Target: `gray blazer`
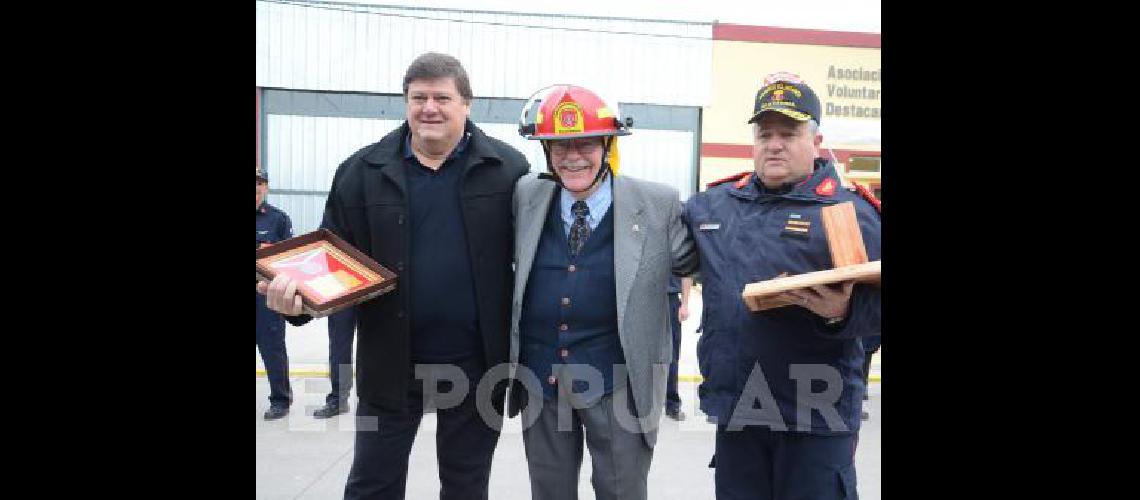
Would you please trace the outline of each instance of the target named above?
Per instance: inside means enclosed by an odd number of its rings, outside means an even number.
[[[657,427],[664,404],[668,370],[672,357],[672,339],[666,291],[671,273],[688,277],[700,263],[694,241],[680,218],[682,207],[677,189],[662,184],[624,176],[613,177],[614,251],[618,330],[629,373],[630,389],[647,445],[655,446]],[[513,197],[516,269],[512,315],[510,362],[512,378],[518,364],[520,348],[519,325],[523,300],[534,257],[551,203],[556,203],[556,184],[531,173],[519,179]],[[515,404],[521,402],[516,398],[509,398]]]

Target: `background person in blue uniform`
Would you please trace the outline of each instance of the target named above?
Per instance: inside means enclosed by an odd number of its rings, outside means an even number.
[[[265,420],[273,420],[286,416],[292,401],[292,394],[288,374],[288,362],[285,339],[285,322],[281,315],[267,308],[265,296],[256,292],[256,346],[261,355],[270,385],[270,407],[264,414]],[[256,244],[258,249],[263,247],[292,237],[291,221],[286,213],[264,202],[268,192],[268,177],[261,167],[257,167],[256,192]]]
[[[717,500],[758,499],[822,499],[857,498],[853,457],[864,391],[862,336],[880,334],[881,290],[873,285],[847,283],[792,292],[784,296],[792,305],[754,313],[747,309],[740,294],[747,283],[769,279],[784,273],[799,274],[833,267],[819,209],[840,202],[853,201],[869,259],[880,259],[880,224],[876,205],[841,185],[833,164],[818,158],[822,136],[819,132],[820,104],[813,90],[790,74],[769,78],[757,93],[751,123],[754,135],[754,170],[693,196],[686,204],[684,217],[700,249],[704,322],[698,357],[704,380],[700,388],[701,409],[717,420],[714,466]]]
[[[331,391],[326,397],[326,405],[314,411],[314,417],[320,419],[328,418],[349,411],[350,407],[348,400],[353,383],[352,356],[353,339],[356,327],[355,307],[350,307],[328,316],[327,327],[329,338],[329,362]]]
[[[487,370],[508,361],[512,282],[513,228],[511,200],[515,182],[531,168],[523,155],[509,145],[486,135],[469,118],[473,95],[468,75],[456,57],[431,52],[415,58],[402,79],[406,105],[406,122],[383,138],[353,154],[336,169],[322,225],[400,276],[396,290],[354,306],[357,320],[356,384],[358,421],[377,424],[356,426],[353,462],[345,488],[345,499],[404,499],[411,447],[425,412],[436,412],[436,448],[442,500],[486,500],[493,455],[499,436],[507,382],[492,386],[490,402],[498,417],[484,420],[476,404],[476,388]],[[257,288],[267,295],[269,306],[285,314],[292,324],[303,324],[312,318],[302,314],[295,282],[283,276]],[[429,378],[416,375],[449,365],[470,388],[449,404],[441,404],[442,395],[460,391],[454,385],[425,387]]]
[[[682,402],[678,392],[678,367],[679,353],[681,348],[682,322],[688,319],[688,299],[693,279],[689,277],[681,278],[673,275],[669,281],[667,292],[669,299],[672,338],[673,344],[673,355],[669,370],[669,377],[667,383],[665,410],[666,416],[678,421],[684,421],[685,413],[681,410]]]
[[[592,484],[597,500],[646,500],[648,475],[664,400],[665,376],[672,355],[668,303],[664,294],[670,274],[690,274],[698,263],[691,237],[681,221],[679,192],[667,185],[616,175],[616,136],[630,134],[616,107],[610,107],[590,90],[572,85],[555,85],[535,94],[525,106],[520,132],[529,139],[542,141],[549,172],[520,178],[515,194],[517,272],[515,280],[511,362],[540,387],[527,386],[528,404],[524,411],[523,436],[533,499],[576,500],[584,442],[593,461]]]
[[[881,335],[875,335],[877,336],[865,337],[862,339],[864,346],[865,359],[863,365],[864,380],[867,385],[867,389],[864,394],[864,400],[869,400],[869,372],[874,354],[880,349],[881,343]],[[864,410],[861,415],[862,420],[868,420],[870,416],[868,412]]]

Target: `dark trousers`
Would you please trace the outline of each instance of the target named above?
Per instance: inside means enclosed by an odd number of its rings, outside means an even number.
[[[716,500],[806,500],[857,499],[854,459],[855,434],[820,435],[797,432],[775,432],[764,426],[747,426],[738,431],[729,431],[722,425],[717,428],[715,459]]]
[[[361,399],[357,411],[354,457],[345,492],[344,499],[404,500],[410,452],[423,414],[423,381],[412,378],[406,412],[385,411]],[[454,408],[437,410],[436,451],[441,485],[440,500],[487,500],[489,478],[494,450],[497,444],[501,416],[490,426],[482,419],[475,406],[475,389],[483,372],[480,362],[470,362],[461,367],[470,378],[470,391],[462,403]]]
[[[877,342],[869,347],[873,347],[873,349],[865,351],[865,358],[863,362],[863,373],[865,384],[865,394],[869,396],[869,370],[872,363],[872,356],[881,348]]]
[[[263,360],[270,386],[270,392],[269,401],[272,406],[291,406],[292,394],[288,374],[288,359],[286,351],[285,334],[285,321],[280,315],[267,308],[264,296],[257,293],[256,346]]]
[[[872,358],[875,352],[879,349],[879,345],[877,343],[873,346],[873,350],[865,351],[865,358],[862,366],[865,385],[864,386],[864,399],[869,399],[869,391],[870,385],[869,374],[869,370],[872,363]],[[856,435],[856,446],[858,442],[858,435]]]
[[[667,380],[666,403],[666,409],[670,411],[679,410],[682,403],[678,391],[678,368],[679,352],[681,345],[681,323],[679,317],[678,309],[680,305],[680,298],[679,294],[673,293],[668,294],[669,299],[671,323],[671,329],[673,345],[673,354],[669,370],[669,375]]]
[[[325,399],[327,404],[346,404],[353,384],[352,352],[354,335],[356,327],[356,318],[354,306],[328,316],[329,353],[330,378],[332,389]]]
[[[869,394],[869,370],[872,363],[872,357],[875,352],[866,352],[865,355],[865,359],[863,363],[863,373],[865,381],[865,389]]]

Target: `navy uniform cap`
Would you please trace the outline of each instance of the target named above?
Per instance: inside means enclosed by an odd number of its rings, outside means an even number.
[[[762,113],[770,111],[778,112],[799,121],[814,120],[818,125],[820,121],[821,109],[820,101],[812,89],[802,82],[782,81],[774,81],[763,86],[757,93],[754,105],[753,116],[747,123],[758,122]]]

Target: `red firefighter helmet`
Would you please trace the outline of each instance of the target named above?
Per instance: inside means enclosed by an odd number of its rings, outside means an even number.
[[[558,140],[602,136],[620,136],[629,135],[632,120],[622,121],[617,107],[609,105],[592,91],[575,85],[560,84],[547,87],[536,92],[525,104],[520,117],[519,134],[531,140]]]

